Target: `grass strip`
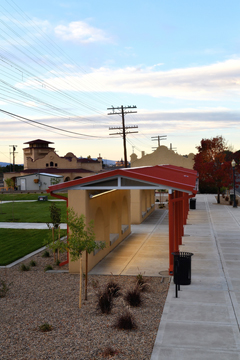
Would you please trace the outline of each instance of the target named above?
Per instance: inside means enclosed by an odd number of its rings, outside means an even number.
[[[4,266],[9,264],[13,262],[42,247],[43,247],[43,241],[48,235],[49,230],[15,229],[1,229],[0,246],[0,266]],[[67,230],[61,230],[61,237],[67,234]]]
[[[0,204],[0,222],[19,222],[40,223],[44,223],[51,222],[50,216],[50,212],[49,208],[53,202],[36,201],[38,202],[15,202]],[[67,221],[66,210],[67,210],[65,201],[61,202],[56,202],[57,207],[61,209],[61,222],[64,223]]]

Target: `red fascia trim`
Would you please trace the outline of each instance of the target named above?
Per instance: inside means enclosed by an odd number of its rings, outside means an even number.
[[[100,180],[114,176],[119,175],[120,170],[112,170],[114,171],[88,176],[84,178],[78,179],[55,185],[50,186],[47,190],[47,192],[50,192],[66,188],[70,187],[84,183],[88,183],[96,180]]]
[[[57,194],[50,192],[52,191],[46,191],[51,193],[50,194],[50,195],[59,199],[61,199],[67,201],[67,208],[68,206],[68,198],[64,196]],[[48,188],[47,190],[49,190]]]
[[[165,179],[160,178],[149,175],[141,174],[137,173],[137,174],[130,172],[127,173],[130,174],[131,174],[130,178],[136,178],[134,179],[142,180],[153,183],[160,184],[175,188],[178,187],[182,189],[180,190],[184,189],[192,192],[194,191],[195,183],[194,184],[194,185],[185,184],[183,183],[171,180]]]

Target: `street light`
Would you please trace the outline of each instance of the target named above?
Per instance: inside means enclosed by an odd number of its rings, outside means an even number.
[[[234,158],[231,163],[233,170],[233,182],[234,192],[234,196],[233,207],[237,207],[236,203],[235,190],[235,171],[236,161],[235,163]]]

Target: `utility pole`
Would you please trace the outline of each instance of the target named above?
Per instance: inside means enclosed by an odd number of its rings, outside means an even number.
[[[12,149],[12,153],[10,150],[10,155],[13,154],[13,173],[15,170],[15,153],[17,152],[15,152],[17,145],[10,145],[8,146],[12,147],[13,151]]]
[[[172,147],[172,143],[170,143],[170,150],[176,151],[177,150],[176,146],[175,148]]]
[[[115,133],[109,134],[112,135],[123,135],[124,157],[125,167],[126,169],[127,167],[127,159],[126,140],[126,135],[129,134],[133,133],[137,133],[139,131],[126,132],[126,129],[129,129],[138,128],[138,126],[125,126],[125,120],[124,115],[130,113],[137,113],[137,111],[124,111],[127,109],[134,109],[137,107],[135,106],[125,106],[125,108],[122,104],[121,107],[117,107],[115,108],[112,106],[111,108],[107,108],[107,110],[111,110],[113,111],[112,113],[108,113],[108,115],[117,115],[117,114],[122,116],[122,127],[110,127],[109,130],[122,130],[122,132]],[[117,112],[114,111],[117,110]]]
[[[162,140],[166,140],[167,136],[168,135],[161,135],[163,136],[157,135],[159,136],[155,136],[151,137],[152,141],[153,141],[157,140],[158,142],[158,146],[159,148],[160,146],[160,141]],[[152,147],[152,149],[156,149],[157,147]]]

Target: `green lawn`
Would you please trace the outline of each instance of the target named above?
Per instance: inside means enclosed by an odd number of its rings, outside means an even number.
[[[50,222],[50,213],[49,208],[52,202],[44,201],[39,201],[35,202],[14,202],[2,204],[0,202],[0,222],[30,222],[43,223]],[[66,218],[66,201],[61,202],[56,202],[56,206],[61,209],[61,217],[62,223],[66,223],[67,219]]]
[[[50,196],[50,194],[42,193],[44,194],[21,194],[13,193],[9,194],[7,193],[3,193],[5,194],[0,194],[0,201],[4,201],[21,200],[38,200],[38,197],[41,196],[48,196],[48,199],[52,199],[53,200],[57,198]],[[66,193],[62,193],[58,195],[61,195],[66,197],[69,195]]]
[[[43,245],[43,241],[47,236],[47,235],[50,230],[41,230],[9,229],[1,229],[0,244],[0,266],[4,266],[11,263],[16,260],[42,247]],[[61,230],[61,236],[66,235],[67,231],[65,230]]]

